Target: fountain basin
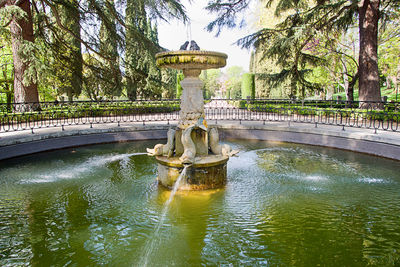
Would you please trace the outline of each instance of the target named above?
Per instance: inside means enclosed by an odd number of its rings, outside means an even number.
[[[227,178],[227,162],[230,158],[228,156],[216,155],[204,156],[196,157],[195,162],[187,171],[187,177],[186,182],[178,189],[183,190],[200,190],[220,188],[226,184]],[[172,188],[178,178],[184,167],[178,157],[174,157],[168,158],[164,156],[157,156],[156,159],[158,163],[158,179],[159,183],[168,188]]]
[[[173,51],[163,52],[156,54],[156,63],[158,67],[166,67],[175,69],[180,70],[186,70],[190,69],[199,70],[218,68],[224,67],[226,64],[227,55],[223,53],[211,51],[192,51],[180,50],[178,51]]]
[[[154,145],[158,141],[144,141],[87,146],[38,154],[0,162],[0,219],[2,230],[0,237],[0,266],[49,265],[106,266],[136,266],[144,258],[148,242],[156,238],[146,266],[215,266],[219,265],[248,266],[292,266],[295,259],[299,266],[331,266],[333,262],[338,266],[397,266],[399,261],[400,205],[400,179],[398,171],[398,162],[368,155],[314,146],[238,140],[230,144],[243,152],[228,161],[227,186],[217,190],[191,191],[180,191],[174,196],[166,213],[164,207],[173,192],[153,183],[158,162],[154,159],[142,154],[146,147]]]

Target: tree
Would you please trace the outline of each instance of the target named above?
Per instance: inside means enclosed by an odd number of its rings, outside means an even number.
[[[400,82],[400,17],[400,12],[398,12],[398,16],[394,19],[386,24],[383,31],[380,32],[379,39],[379,65],[381,70],[384,76],[387,89],[391,89],[394,84],[393,93],[397,93],[396,92],[397,87]]]
[[[266,53],[268,57],[279,57],[278,62],[284,69],[272,79],[283,81],[287,79],[291,80],[291,88],[300,87],[304,95],[305,89],[316,90],[320,89],[320,85],[307,81],[307,74],[311,71],[307,67],[317,66],[323,62],[322,58],[307,53],[304,49],[316,34],[320,34],[324,32],[329,32],[333,29],[344,31],[358,19],[360,40],[359,51],[359,99],[365,101],[381,101],[380,96],[377,49],[378,27],[378,21],[384,22],[390,18],[393,12],[399,9],[400,1],[390,0],[363,0],[351,2],[345,1],[327,1],[323,0],[315,2],[291,0],[278,0],[275,10],[275,15],[285,15],[285,19],[274,28],[265,28],[237,42],[244,47],[268,41],[272,44]],[[218,18],[209,24],[208,29],[212,30],[217,28],[219,32],[223,26],[234,27],[239,24],[237,14],[248,7],[250,0],[227,0],[223,2],[217,0],[209,1],[207,9],[218,14]],[[272,1],[267,1],[267,5],[271,5]]]
[[[358,3],[359,25],[359,37],[360,41],[359,58],[359,69],[358,73],[359,77],[359,101],[381,101],[381,95],[379,82],[378,59],[378,24],[380,13],[380,8],[381,0],[362,0]]]
[[[9,47],[8,42],[5,38],[0,37],[0,94],[5,94],[5,100],[7,104],[7,109],[11,112],[11,105],[13,93],[13,83],[14,79],[13,79],[12,56],[11,48]],[[3,100],[3,97],[1,97],[0,100]]]
[[[104,8],[105,13],[101,23],[99,35],[100,43],[100,51],[107,59],[101,60],[104,62],[100,73],[102,74],[100,78],[101,82],[102,90],[106,96],[113,98],[115,96],[120,96],[122,92],[122,77],[121,73],[120,68],[118,49],[119,45],[118,44],[119,37],[117,33],[115,19],[112,15],[115,8],[113,0],[106,0]]]
[[[14,72],[14,102],[19,103],[38,102],[39,100],[36,80],[28,78],[33,74],[27,75],[28,72],[33,72],[30,58],[23,57],[24,49],[31,47],[34,42],[33,25],[31,9],[31,4],[29,0],[18,1],[16,0],[4,0],[0,2],[0,9],[4,9],[2,11],[3,18],[9,19],[2,27],[9,26],[9,30],[11,35],[12,48]],[[15,107],[21,111],[33,109],[37,109],[39,105],[33,104],[28,105],[19,105]]]
[[[180,83],[184,78],[184,74],[181,72],[180,72],[176,74],[176,98],[179,98],[180,100],[182,93],[183,89]]]
[[[164,98],[171,99],[176,97],[175,90],[176,92],[177,75],[178,71],[173,69],[172,69],[165,68],[161,69],[161,78],[162,98]]]
[[[68,31],[63,34],[62,38],[55,38],[55,47],[56,51],[54,55],[56,59],[53,66],[56,72],[56,76],[59,80],[58,85],[58,89],[60,93],[66,93],[69,101],[72,101],[74,96],[79,96],[82,90],[82,78],[83,64],[80,39],[82,38],[80,33],[81,29],[80,20],[79,4],[77,0],[66,0],[63,4],[57,5],[58,12],[61,23]],[[64,31],[59,27],[57,28],[61,31]]]
[[[138,91],[146,86],[147,71],[145,70],[146,66],[146,44],[151,44],[154,49],[154,44],[149,41],[146,33],[147,27],[146,23],[147,21],[144,0],[134,1],[131,0],[127,1],[126,12],[126,17],[125,21],[126,25],[126,54],[125,58],[126,70],[126,85],[127,95],[130,100],[135,100],[138,96]],[[144,42],[143,38],[136,38],[140,35],[144,37],[149,42]]]
[[[37,86],[37,81],[41,82],[43,88],[58,88],[60,94],[65,92],[70,100],[81,93],[82,83],[82,69],[85,64],[85,80],[93,84],[99,83],[101,91],[95,90],[90,91],[112,97],[120,94],[121,90],[122,77],[121,68],[125,70],[127,84],[134,90],[128,90],[127,95],[134,99],[138,97],[159,97],[163,78],[160,72],[155,66],[150,64],[154,59],[154,54],[162,49],[158,44],[157,27],[148,18],[166,20],[173,17],[186,21],[185,9],[177,0],[130,0],[126,2],[120,2],[117,9],[112,0],[89,0],[85,1],[71,0],[60,0],[55,2],[50,0],[33,1],[25,0],[0,0],[0,33],[6,28],[12,33],[13,48],[19,48],[13,50],[15,71],[15,97],[22,97],[24,101],[38,101]],[[82,59],[82,50],[87,54],[87,61]],[[31,94],[36,90],[36,98],[32,100]]]
[[[226,89],[229,93],[229,97],[234,99],[238,99],[242,98],[242,93],[241,89],[242,83],[242,78],[244,74],[244,71],[242,67],[236,66],[231,66],[226,70],[227,79],[225,83],[226,87]]]
[[[254,99],[255,97],[255,83],[254,74],[250,73],[246,73],[242,75],[241,93],[241,97],[244,98],[249,98]]]
[[[220,80],[219,80],[222,74],[221,70],[219,69],[209,69],[207,70],[203,70],[201,76],[200,74],[200,78],[203,82],[203,91],[206,95],[209,99],[210,98],[218,94],[221,87]]]

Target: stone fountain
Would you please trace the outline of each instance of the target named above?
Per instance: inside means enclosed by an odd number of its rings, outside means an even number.
[[[190,166],[187,171],[185,183],[179,189],[195,190],[208,189],[221,187],[226,184],[227,172],[227,162],[230,156],[234,155],[239,151],[233,151],[229,145],[220,145],[218,131],[216,127],[209,127],[205,118],[203,93],[202,90],[203,82],[198,78],[202,70],[224,67],[226,64],[227,54],[209,51],[191,50],[174,51],[164,52],[156,54],[157,66],[182,70],[185,77],[180,83],[183,89],[180,108],[178,127],[169,128],[167,135],[168,139],[167,144],[158,144],[152,149],[147,149],[148,155],[155,156],[158,163],[158,179],[161,184],[167,187],[172,188],[183,169],[186,165]],[[191,48],[199,49],[195,42],[192,40]]]

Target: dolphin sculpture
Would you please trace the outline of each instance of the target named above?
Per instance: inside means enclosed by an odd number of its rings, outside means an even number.
[[[213,153],[217,155],[221,155],[230,157],[235,156],[238,152],[239,154],[239,150],[232,150],[232,149],[229,145],[225,144],[220,145],[219,142],[219,136],[217,128],[211,128],[209,134],[209,142],[210,148],[212,152]]]
[[[167,143],[168,144],[157,144],[153,149],[147,148],[147,152],[149,156],[166,156],[169,158],[173,155],[174,151],[175,143],[175,134],[176,130],[172,128],[170,128],[167,133],[167,138],[168,136]]]

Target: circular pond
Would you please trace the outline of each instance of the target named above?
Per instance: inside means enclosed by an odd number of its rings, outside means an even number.
[[[165,210],[164,204],[169,200],[171,192],[156,184],[157,163],[155,159],[139,153],[158,142],[154,141],[90,146],[22,157],[0,162],[0,266],[34,265],[39,266],[94,266],[98,265],[117,266],[196,266],[200,265],[223,266],[328,266],[360,266],[371,265],[384,266],[400,264],[400,175],[398,162],[349,152],[302,145],[239,141],[229,144],[242,152],[228,162],[228,182],[224,189],[189,192],[179,190]]]

